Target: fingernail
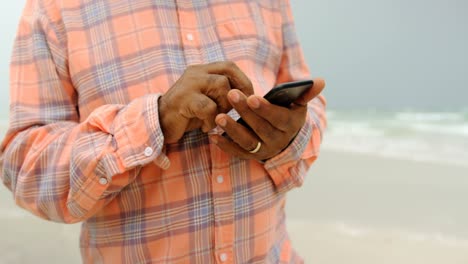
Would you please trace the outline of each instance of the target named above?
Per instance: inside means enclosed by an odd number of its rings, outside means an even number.
[[[261,108],[260,107],[260,101],[257,97],[253,96],[249,98],[248,102],[249,106],[255,109]]]
[[[217,144],[218,144],[218,140],[216,136],[211,136],[210,139],[212,143]]]
[[[240,99],[239,93],[236,91],[234,91],[229,94],[229,95],[231,99],[234,103],[238,103]]]
[[[227,120],[224,118],[220,118],[217,120],[217,124],[222,127],[225,127],[227,124]]]

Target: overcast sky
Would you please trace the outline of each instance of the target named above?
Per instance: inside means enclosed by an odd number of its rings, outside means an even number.
[[[433,110],[455,110],[468,107],[468,0],[308,0],[296,1],[292,0],[297,20],[297,28],[305,50],[306,56],[314,74],[323,75],[328,81],[327,93],[331,108],[363,108],[396,109],[407,108]]]
[[[468,107],[468,1],[463,0],[291,0],[296,18],[296,27],[304,49],[305,54],[314,76],[324,76],[329,84],[326,91],[330,109],[366,109],[370,108],[385,109],[397,109],[456,110]],[[0,113],[0,119],[6,118],[8,110],[8,62],[19,16],[25,0],[6,1],[0,10]]]

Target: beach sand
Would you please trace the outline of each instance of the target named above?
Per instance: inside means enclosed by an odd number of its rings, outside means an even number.
[[[288,206],[289,230],[295,247],[305,258],[307,263],[334,264],[378,264],[390,263],[413,264],[449,264],[468,263],[468,212],[466,204],[468,200],[468,168],[421,162],[417,162],[383,158],[369,155],[323,151],[322,155],[310,172],[303,188],[293,191],[289,196]]]
[[[390,159],[367,155],[323,151],[320,158],[311,170],[303,187],[290,193],[288,199],[288,226],[294,246],[308,263],[333,264],[369,264],[400,263],[449,264],[468,263],[468,212],[466,204],[468,200],[468,168],[437,164]],[[0,264],[19,263],[80,263],[78,244],[79,225],[64,225],[45,222],[14,206],[9,192],[2,186],[0,190]]]

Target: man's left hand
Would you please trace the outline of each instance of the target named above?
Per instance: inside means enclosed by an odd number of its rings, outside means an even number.
[[[229,135],[229,139],[219,135],[214,135],[210,136],[211,141],[216,144],[224,151],[232,155],[245,159],[267,160],[275,156],[287,147],[304,125],[307,113],[307,103],[317,96],[325,88],[325,82],[321,79],[315,79],[313,87],[306,92],[302,97],[297,100],[288,108],[277,106],[270,103],[263,98],[255,95],[247,97],[241,91],[233,89],[228,94],[229,101],[233,107],[247,124],[251,127],[251,130],[238,123],[226,114],[219,114],[214,121]]]

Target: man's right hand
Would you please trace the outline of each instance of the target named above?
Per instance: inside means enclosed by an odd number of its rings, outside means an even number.
[[[165,139],[165,143],[174,143],[180,140],[185,132],[201,128],[205,133],[216,127],[215,118],[219,113],[226,113],[233,108],[227,98],[227,93],[232,89],[238,89],[248,96],[253,94],[253,89],[252,84],[248,77],[232,62],[217,62],[209,64],[190,66],[186,69],[183,75],[179,79],[159,100],[159,109],[160,123]]]

